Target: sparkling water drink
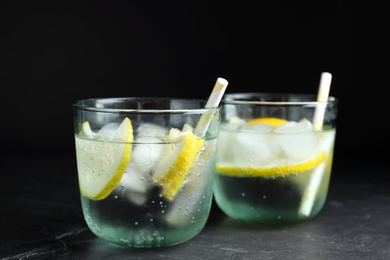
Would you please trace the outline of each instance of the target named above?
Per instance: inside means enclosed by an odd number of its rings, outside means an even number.
[[[330,179],[336,130],[335,123],[337,112],[337,101],[332,97],[326,102],[315,102],[315,96],[307,95],[290,95],[257,93],[227,94],[222,105],[222,121],[218,142],[216,171],[217,173],[214,188],[214,194],[216,202],[223,212],[235,219],[251,223],[268,224],[282,224],[298,222],[312,218],[322,209],[326,200]],[[312,122],[316,109],[319,105],[326,107],[322,127],[317,129]]]
[[[132,247],[144,248],[169,246],[181,243],[194,237],[202,230],[209,216],[212,200],[217,137],[220,117],[218,108],[204,108],[204,101],[157,98],[116,98],[114,99],[98,99],[78,101],[75,105],[75,141],[78,175],[82,208],[85,221],[92,232],[99,237],[112,243]],[[196,136],[194,129],[204,114],[211,119],[203,137]]]

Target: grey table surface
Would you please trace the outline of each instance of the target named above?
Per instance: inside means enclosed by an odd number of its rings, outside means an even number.
[[[82,214],[78,190],[75,160],[72,156],[56,156],[38,156],[21,160],[17,157],[3,159],[0,165],[0,213],[0,259],[163,259],[287,259],[390,259],[390,181],[387,177],[390,173],[388,169],[361,168],[357,169],[339,169],[334,167],[327,201],[322,211],[313,219],[304,223],[277,227],[270,227],[246,224],[227,218],[214,203],[207,225],[196,237],[182,244],[166,248],[148,249],[132,249],[106,243],[93,235],[86,226]]]

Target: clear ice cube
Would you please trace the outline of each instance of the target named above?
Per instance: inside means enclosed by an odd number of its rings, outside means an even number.
[[[264,134],[271,133],[273,129],[273,127],[268,124],[262,123],[258,123],[260,124],[255,124],[245,125],[241,126],[240,130],[242,131],[246,131],[255,132],[259,134]]]
[[[228,152],[235,165],[239,165],[245,167],[260,167],[271,163],[275,161],[275,157],[273,149],[271,149],[270,144],[272,144],[272,139],[270,134],[261,134],[254,132],[242,132],[238,133],[235,133],[231,141],[232,142]],[[221,141],[224,142],[224,140]]]
[[[144,136],[136,139],[133,144],[133,148],[130,161],[124,174],[120,182],[120,186],[122,189],[122,194],[135,204],[140,205],[146,201],[147,197],[147,191],[152,187],[151,173],[156,163],[162,155],[162,139],[155,137],[150,137]]]
[[[315,131],[313,131],[313,127],[311,122],[307,120],[302,120],[299,122],[293,122],[291,121],[275,129],[274,132],[277,133],[276,137],[278,144],[287,158],[296,161],[301,161],[310,159],[314,156],[318,155],[318,140],[317,135]]]
[[[106,124],[96,133],[100,136],[98,137],[103,137],[107,139],[111,139],[115,137],[117,135],[117,131],[120,124],[118,123],[108,123]]]
[[[139,137],[134,141],[132,154],[131,157],[131,161],[130,165],[136,165],[140,172],[146,174],[150,174],[150,172],[155,165],[157,161],[161,158],[163,151],[163,147],[161,138],[142,136],[144,137]]]
[[[137,137],[161,137],[167,134],[168,133],[168,129],[165,128],[155,124],[147,123],[143,123],[145,124],[141,124],[137,129],[136,133],[135,133]]]
[[[118,186],[120,189],[121,196],[126,198],[130,201],[137,205],[141,205],[146,202],[147,198],[147,192],[150,187],[150,176],[144,174],[134,165],[129,164],[128,168],[127,168],[125,173],[122,177],[120,182]]]

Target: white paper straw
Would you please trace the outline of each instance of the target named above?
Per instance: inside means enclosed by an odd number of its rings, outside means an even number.
[[[332,78],[331,74],[327,72],[322,72],[317,96],[317,101],[320,102],[324,102],[328,101],[331,82]],[[316,108],[314,113],[313,124],[315,129],[318,130],[322,129],[326,104],[324,103],[319,103]]]
[[[308,185],[305,190],[302,199],[299,210],[300,214],[307,216],[311,213],[314,202],[315,197],[321,182],[325,169],[325,164],[324,164],[317,167],[313,172],[310,178]],[[324,116],[326,105],[325,101],[328,101],[332,75],[327,72],[322,72],[317,97],[317,102],[325,102],[317,104],[315,109],[313,121],[313,125],[315,130],[321,130],[323,125]]]
[[[218,78],[210,95],[205,107],[207,108],[214,107],[218,107],[224,93],[227,87],[228,83],[227,79],[222,78]],[[200,119],[194,131],[194,134],[199,137],[204,137],[205,134],[207,130],[213,116],[212,112],[207,114],[203,114]]]

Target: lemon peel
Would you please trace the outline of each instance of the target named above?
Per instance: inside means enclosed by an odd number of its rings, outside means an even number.
[[[113,191],[120,181],[130,161],[132,148],[133,134],[133,129],[130,119],[126,117],[117,129],[117,134],[109,142],[101,140],[99,134],[92,131],[88,121],[83,122],[80,137],[76,137],[76,152],[78,164],[78,168],[79,184],[81,193],[87,197],[94,200],[101,200],[107,197]]]
[[[327,153],[323,152],[311,160],[299,163],[285,165],[266,167],[240,167],[234,166],[224,165],[220,163],[216,165],[216,171],[222,174],[227,175],[243,176],[262,177],[273,177],[289,175],[297,174],[303,172],[313,169],[321,163],[326,159],[326,154]]]
[[[199,152],[202,148],[205,140],[196,136],[191,132],[184,132],[184,136],[182,140],[182,146],[180,151],[174,161],[170,166],[168,170],[161,176],[155,180],[163,187],[162,195],[169,200],[173,200],[175,196],[181,187],[191,169],[193,164],[196,159]]]

